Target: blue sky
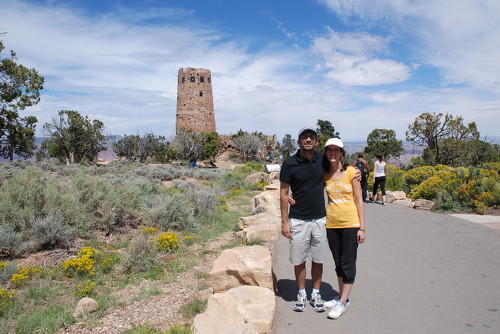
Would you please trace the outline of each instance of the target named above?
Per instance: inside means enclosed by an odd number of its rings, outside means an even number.
[[[240,129],[278,135],[279,140],[288,133],[295,137],[298,130],[305,125],[315,126],[318,119],[329,120],[344,140],[364,140],[374,128],[395,130],[398,138],[404,140],[408,124],[423,112],[447,113],[463,116],[465,122],[476,122],[482,137],[500,137],[500,0],[371,0],[247,0],[126,0],[0,0],[1,15],[0,30],[6,49],[16,51],[20,64],[35,68],[46,78],[41,102],[22,114],[37,116],[39,137],[43,125],[61,110],[77,110],[82,114],[104,122],[107,134],[124,135],[152,133],[169,137],[175,133],[177,73],[182,66],[211,69],[217,130],[221,134],[235,133]]]

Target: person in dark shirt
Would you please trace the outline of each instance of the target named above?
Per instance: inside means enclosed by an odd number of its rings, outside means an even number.
[[[362,152],[358,153],[358,159],[354,161],[353,166],[360,170],[361,172],[361,178],[362,198],[363,202],[367,203],[367,194],[368,188],[367,179],[369,171],[369,166],[368,162],[364,159],[364,154],[365,153]]]
[[[323,153],[316,152],[317,138],[316,130],[310,127],[305,127],[299,131],[297,144],[300,148],[297,152],[283,162],[280,173],[280,189],[281,231],[282,235],[290,240],[290,260],[294,267],[295,276],[298,289],[297,301],[292,305],[295,311],[303,311],[307,303],[307,296],[305,288],[306,276],[306,260],[311,259],[311,272],[313,287],[310,303],[316,312],[322,312],[326,309],[320,294],[320,288],[324,261],[327,247],[326,228],[326,213],[324,195],[323,172],[322,163]],[[289,207],[291,193],[295,204]]]

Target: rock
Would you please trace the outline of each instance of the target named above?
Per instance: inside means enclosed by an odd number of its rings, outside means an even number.
[[[423,199],[416,199],[414,203],[414,208],[416,209],[427,210],[431,210],[435,208],[436,206],[434,202],[429,200]]]
[[[92,298],[84,297],[78,303],[73,314],[74,317],[77,318],[82,315],[86,313],[90,313],[95,311],[99,309],[99,304],[93,299]]]
[[[243,230],[244,236],[245,243],[249,243],[253,240],[273,241],[279,239],[281,229],[280,224],[270,223],[255,225],[247,227]]]
[[[259,213],[266,212],[273,214],[279,217],[280,215],[279,191],[279,190],[273,191],[275,190],[268,190],[270,191],[265,191],[257,195],[251,200],[252,212],[254,215]]]
[[[257,245],[252,246],[243,246],[230,249],[224,250],[216,260],[210,273],[211,277],[211,284],[214,292],[222,292],[238,286],[244,285],[261,286],[269,289],[273,289],[272,272],[272,259],[270,251],[267,247]]]
[[[411,208],[413,208],[414,204],[411,199],[406,199],[402,200],[396,200],[393,202],[391,203],[394,204],[404,206]]]
[[[270,289],[254,286],[240,286],[221,293],[217,293],[209,297],[206,311],[196,316],[193,322],[192,329],[194,334],[218,334],[233,328],[242,328],[238,326],[246,324],[253,324],[258,333],[271,333],[271,327],[275,309],[275,295]]]
[[[250,323],[245,323],[247,324],[243,324],[230,328],[229,328],[219,333],[222,334],[259,334],[259,332],[254,324]]]
[[[386,200],[388,203],[392,203],[396,200],[403,200],[407,199],[406,194],[404,191],[387,191],[386,194]]]
[[[264,172],[257,172],[249,175],[245,178],[245,182],[252,183],[263,182],[267,182],[268,178],[268,174]]]
[[[243,229],[250,226],[268,223],[271,223],[280,224],[280,220],[279,217],[267,212],[263,212],[258,214],[250,216],[244,217],[240,217],[239,225],[240,229]]]
[[[275,180],[279,180],[279,178],[280,172],[271,172],[270,174],[269,172],[268,179],[270,181]]]
[[[275,183],[270,183],[272,184],[269,184],[265,186],[264,185],[264,190],[279,190],[279,184]],[[269,181],[271,182],[274,180]]]

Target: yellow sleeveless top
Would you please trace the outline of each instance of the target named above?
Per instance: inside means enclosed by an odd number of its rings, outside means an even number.
[[[324,181],[328,198],[326,221],[326,228],[360,228],[360,222],[354,200],[354,194],[352,185],[352,181],[355,176],[356,172],[354,167],[348,166],[344,174],[340,180],[330,180],[326,174],[324,174]]]

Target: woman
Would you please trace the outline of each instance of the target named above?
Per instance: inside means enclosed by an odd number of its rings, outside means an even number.
[[[379,184],[382,194],[382,205],[386,205],[386,194],[385,190],[386,176],[386,164],[383,160],[383,155],[377,155],[376,157],[377,159],[375,163],[374,169],[373,190],[370,198],[370,202],[373,202],[376,197]]]
[[[357,244],[365,242],[365,220],[361,186],[360,181],[356,179],[356,169],[343,162],[345,154],[342,141],[337,138],[330,138],[325,145],[325,153],[323,159],[324,179],[328,200],[326,224],[328,241],[335,263],[339,287],[339,296],[333,300],[325,302],[326,307],[332,308],[328,314],[328,318],[337,319],[345,312],[349,303],[349,295],[352,289],[356,274]]]

